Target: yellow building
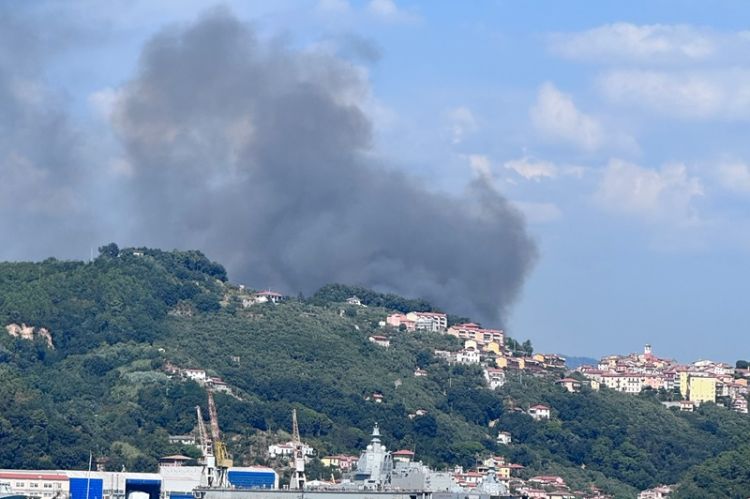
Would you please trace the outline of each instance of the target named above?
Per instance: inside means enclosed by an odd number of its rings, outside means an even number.
[[[499,343],[495,342],[490,342],[483,347],[483,351],[488,352],[492,352],[496,354],[497,355],[502,355],[501,351],[501,347]]]
[[[508,366],[508,359],[505,357],[498,357],[496,360],[496,365],[501,368],[507,368]]]
[[[716,402],[716,379],[711,377],[690,377],[689,382],[689,400],[695,403],[712,402]]]
[[[510,479],[510,466],[506,464],[507,465],[502,465],[496,468],[496,476],[501,480],[506,480]]]

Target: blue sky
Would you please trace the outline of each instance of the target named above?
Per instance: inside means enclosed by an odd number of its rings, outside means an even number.
[[[741,1],[696,2],[486,1],[473,2],[314,0],[226,3],[236,16],[253,24],[263,38],[278,38],[299,49],[329,51],[351,60],[363,74],[368,86],[360,101],[375,126],[374,155],[422,179],[431,190],[450,193],[462,189],[473,176],[485,176],[524,213],[541,254],[507,323],[511,336],[531,339],[539,350],[591,356],[636,350],[651,342],[656,353],[688,361],[703,357],[732,361],[750,356],[747,346],[750,238],[750,142],[746,138],[750,116],[750,6]],[[143,43],[166,25],[190,22],[213,3],[192,1],[42,2],[22,6],[31,15],[52,18],[47,27],[71,24],[84,42],[62,49],[46,68],[47,78],[86,127],[100,128],[115,90],[133,75]]]

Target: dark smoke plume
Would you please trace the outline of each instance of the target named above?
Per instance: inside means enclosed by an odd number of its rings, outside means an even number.
[[[39,258],[52,255],[71,242],[93,237],[94,222],[89,216],[84,199],[90,190],[90,178],[81,160],[81,140],[70,123],[61,97],[46,87],[41,76],[46,59],[55,53],[52,47],[64,45],[63,39],[69,34],[48,30],[32,29],[26,20],[0,8],[0,232],[2,239],[1,251],[4,258],[20,259]]]
[[[380,165],[371,151],[371,123],[363,110],[370,90],[359,69],[346,61],[317,51],[296,51],[279,42],[258,40],[252,29],[222,10],[210,12],[188,27],[166,29],[145,45],[136,76],[119,90],[111,120],[127,162],[128,177],[109,187],[114,206],[105,208],[109,215],[97,243],[113,239],[112,210],[118,209],[118,226],[129,228],[125,243],[200,249],[227,266],[233,280],[253,286],[308,293],[328,282],[356,284],[430,300],[449,311],[498,322],[517,295],[537,252],[519,213],[483,179],[476,180],[459,196],[438,194],[423,186],[424,182]],[[86,188],[66,156],[62,154],[63,187]],[[48,172],[52,179],[58,171],[51,165]]]

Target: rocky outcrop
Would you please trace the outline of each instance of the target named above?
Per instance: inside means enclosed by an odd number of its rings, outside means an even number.
[[[6,326],[6,330],[10,336],[20,338],[25,340],[32,341],[36,338],[40,338],[45,341],[49,348],[54,349],[54,346],[52,336],[49,330],[43,327],[37,328],[23,324],[19,325],[14,323]]]

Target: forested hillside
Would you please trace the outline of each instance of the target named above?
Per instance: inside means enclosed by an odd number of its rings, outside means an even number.
[[[516,375],[499,391],[488,390],[478,367],[450,366],[434,357],[433,349],[458,349],[458,339],[438,334],[385,331],[378,324],[389,311],[431,310],[430,303],[338,285],[327,286],[310,298],[297,297],[280,304],[242,305],[243,289],[228,283],[225,270],[198,252],[166,252],[141,248],[122,250],[111,244],[92,262],[0,263],[0,321],[48,330],[53,346],[39,335],[30,340],[0,332],[0,397],[8,403],[0,404],[0,468],[83,468],[90,450],[111,469],[154,470],[161,455],[178,452],[198,457],[195,447],[169,445],[167,435],[189,433],[195,425],[194,406],[206,404],[205,389],[194,382],[168,376],[165,366],[198,367],[226,380],[234,395],[216,394],[221,424],[237,464],[263,463],[265,445],[291,426],[291,408],[297,408],[303,438],[321,453],[357,453],[366,443],[373,424],[379,422],[389,448],[415,448],[419,458],[434,466],[473,465],[482,454],[500,454],[525,467],[521,475],[558,474],[580,489],[592,482],[620,497],[634,497],[636,491],[661,483],[684,482],[684,497],[697,497],[709,476],[725,475],[736,491],[750,486],[750,477],[726,471],[729,464],[745,455],[750,444],[750,418],[708,405],[689,415],[665,409],[653,395],[629,396],[607,391],[569,394],[548,380]],[[543,402],[552,408],[552,420],[538,423],[518,410]],[[391,346],[386,349],[367,341],[371,334],[390,334]],[[510,447],[495,444],[498,431],[511,431],[514,442]],[[347,306],[345,299],[356,293],[368,307]],[[383,404],[368,399],[375,392],[383,394]],[[414,377],[417,366],[429,372],[427,377]],[[418,408],[427,414],[413,417]]]

